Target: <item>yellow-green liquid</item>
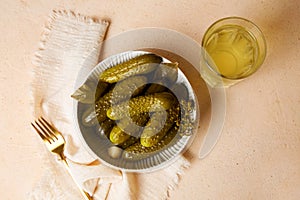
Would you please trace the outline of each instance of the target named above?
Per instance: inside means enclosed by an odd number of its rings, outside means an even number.
[[[205,48],[214,64],[210,65],[220,74],[224,77],[233,79],[245,77],[247,76],[256,70],[255,64],[257,56],[257,42],[249,32],[244,28],[240,26],[234,25],[227,25],[222,27],[221,27],[212,33],[211,34],[205,45]]]

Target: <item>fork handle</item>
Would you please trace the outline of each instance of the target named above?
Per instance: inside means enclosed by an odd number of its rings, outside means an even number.
[[[76,184],[85,200],[93,200],[93,197],[88,194],[90,193],[88,193],[82,189],[72,175],[68,162],[66,161],[66,157],[64,155],[60,155],[61,160],[66,168],[68,172]]]

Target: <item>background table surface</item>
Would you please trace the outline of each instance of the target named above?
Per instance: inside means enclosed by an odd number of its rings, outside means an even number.
[[[171,200],[195,199],[300,199],[300,53],[300,1],[290,0],[233,0],[229,1],[221,0],[191,0],[183,1],[177,0],[155,1],[148,0],[140,1],[128,0],[96,1],[77,1],[2,0],[0,16],[0,95],[0,161],[0,187],[1,199],[26,199],[26,195],[36,184],[44,172],[41,166],[42,161],[39,156],[39,152],[45,151],[45,147],[30,127],[32,116],[30,104],[31,98],[29,93],[32,74],[32,67],[31,60],[37,47],[43,28],[48,16],[52,9],[70,9],[76,12],[101,18],[110,18],[112,23],[107,36],[110,37],[119,33],[141,27],[163,27],[173,29],[189,36],[200,43],[204,32],[210,24],[220,18],[228,16],[239,16],[247,18],[259,25],[265,34],[268,46],[268,51],[266,61],[258,72],[248,79],[227,90],[227,112],[225,124],[219,141],[211,154],[203,160],[199,160],[197,156],[201,139],[196,138],[186,155],[191,161],[192,165],[181,179],[178,187],[171,195]],[[200,131],[205,132],[205,125]]]

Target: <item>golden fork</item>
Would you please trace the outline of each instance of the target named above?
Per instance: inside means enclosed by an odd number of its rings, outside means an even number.
[[[61,133],[52,125],[48,122],[42,117],[39,118],[34,121],[36,122],[31,123],[31,124],[36,131],[43,140],[48,150],[54,154],[58,155],[61,160],[64,164],[67,170],[72,177],[74,181],[79,188],[81,193],[83,196],[85,200],[92,200],[93,198],[85,191],[80,187],[74,179],[70,171],[70,169],[65,156],[64,155],[63,150],[64,152],[65,141]]]

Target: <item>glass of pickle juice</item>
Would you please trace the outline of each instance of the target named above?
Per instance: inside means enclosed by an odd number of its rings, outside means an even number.
[[[228,87],[235,84],[249,76],[258,70],[264,61],[266,54],[266,42],[262,32],[252,21],[238,17],[227,17],[217,21],[210,26],[203,37],[202,44],[201,70],[200,70],[202,78],[212,87]]]

